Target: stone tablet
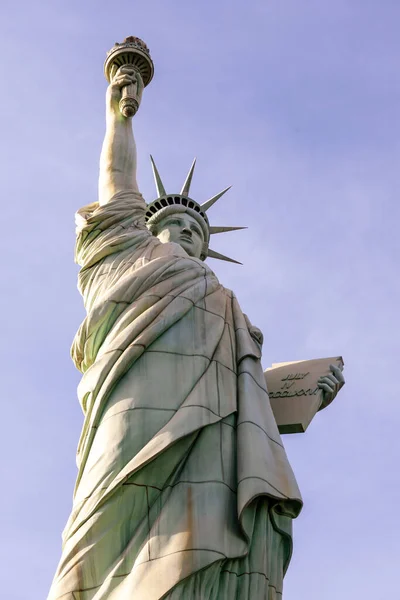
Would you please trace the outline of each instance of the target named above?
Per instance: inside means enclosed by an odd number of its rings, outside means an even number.
[[[333,364],[342,369],[344,365],[342,357],[332,357],[317,359],[291,362],[275,363],[269,368],[264,371],[271,405],[280,433],[298,433],[305,432],[317,411],[323,409],[330,403],[329,396],[324,397],[323,390],[318,387],[318,378],[330,373],[330,365]],[[340,384],[339,389],[344,385]]]

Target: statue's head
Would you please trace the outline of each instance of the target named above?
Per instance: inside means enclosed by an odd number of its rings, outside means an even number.
[[[172,211],[164,216],[161,215],[160,219],[148,226],[152,233],[163,243],[174,242],[182,246],[189,256],[204,259],[204,248],[206,240],[206,233],[204,229],[196,218],[185,210],[180,211],[176,211],[175,207],[171,207]]]
[[[201,205],[188,196],[195,165],[194,161],[185,182],[179,195],[167,195],[152,157],[151,158],[154,176],[159,197],[148,205],[146,213],[146,224],[150,231],[164,243],[171,242],[177,243],[191,256],[205,260],[208,256],[237,263],[238,262],[214,251],[209,248],[210,235],[244,228],[241,227],[210,227],[206,211],[230,188],[227,188]]]

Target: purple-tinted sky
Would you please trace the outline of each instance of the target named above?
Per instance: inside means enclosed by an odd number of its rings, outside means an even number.
[[[153,153],[168,191],[178,191],[194,156],[199,158],[192,188],[193,196],[201,202],[231,183],[233,189],[210,211],[213,224],[248,225],[249,230],[220,236],[213,247],[243,261],[243,267],[210,261],[224,284],[235,291],[246,313],[265,333],[263,364],[343,354],[347,382],[334,404],[316,417],[306,434],[283,437],[304,497],[305,507],[295,526],[295,552],[286,580],[284,600],[395,599],[400,556],[399,397],[397,382],[400,355],[399,294],[400,4],[397,0],[236,0],[168,1],[43,0],[36,2],[3,0],[0,6],[2,95],[0,116],[2,292],[1,296],[2,434],[0,438],[2,461],[0,508],[3,517],[0,541],[1,597],[5,600],[44,600],[61,553],[61,532],[69,514],[76,471],[74,457],[83,418],[75,395],[79,377],[69,358],[69,346],[84,313],[76,287],[77,267],[73,264],[74,210],[96,199],[99,152],[104,131],[104,55],[114,42],[132,34],[144,38],[151,50],[157,71],[134,122],[139,155],[139,186],[149,202],[155,195],[148,155]]]

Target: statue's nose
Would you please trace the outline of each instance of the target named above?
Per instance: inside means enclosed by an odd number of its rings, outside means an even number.
[[[189,236],[190,237],[192,236],[192,232],[190,228],[186,227],[183,228],[181,233]]]

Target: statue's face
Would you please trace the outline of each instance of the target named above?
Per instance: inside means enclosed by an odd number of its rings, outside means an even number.
[[[186,251],[189,256],[200,258],[202,251],[204,240],[203,232],[200,226],[194,217],[184,212],[170,214],[160,221],[157,226],[157,236],[162,243],[173,242],[177,243]]]

